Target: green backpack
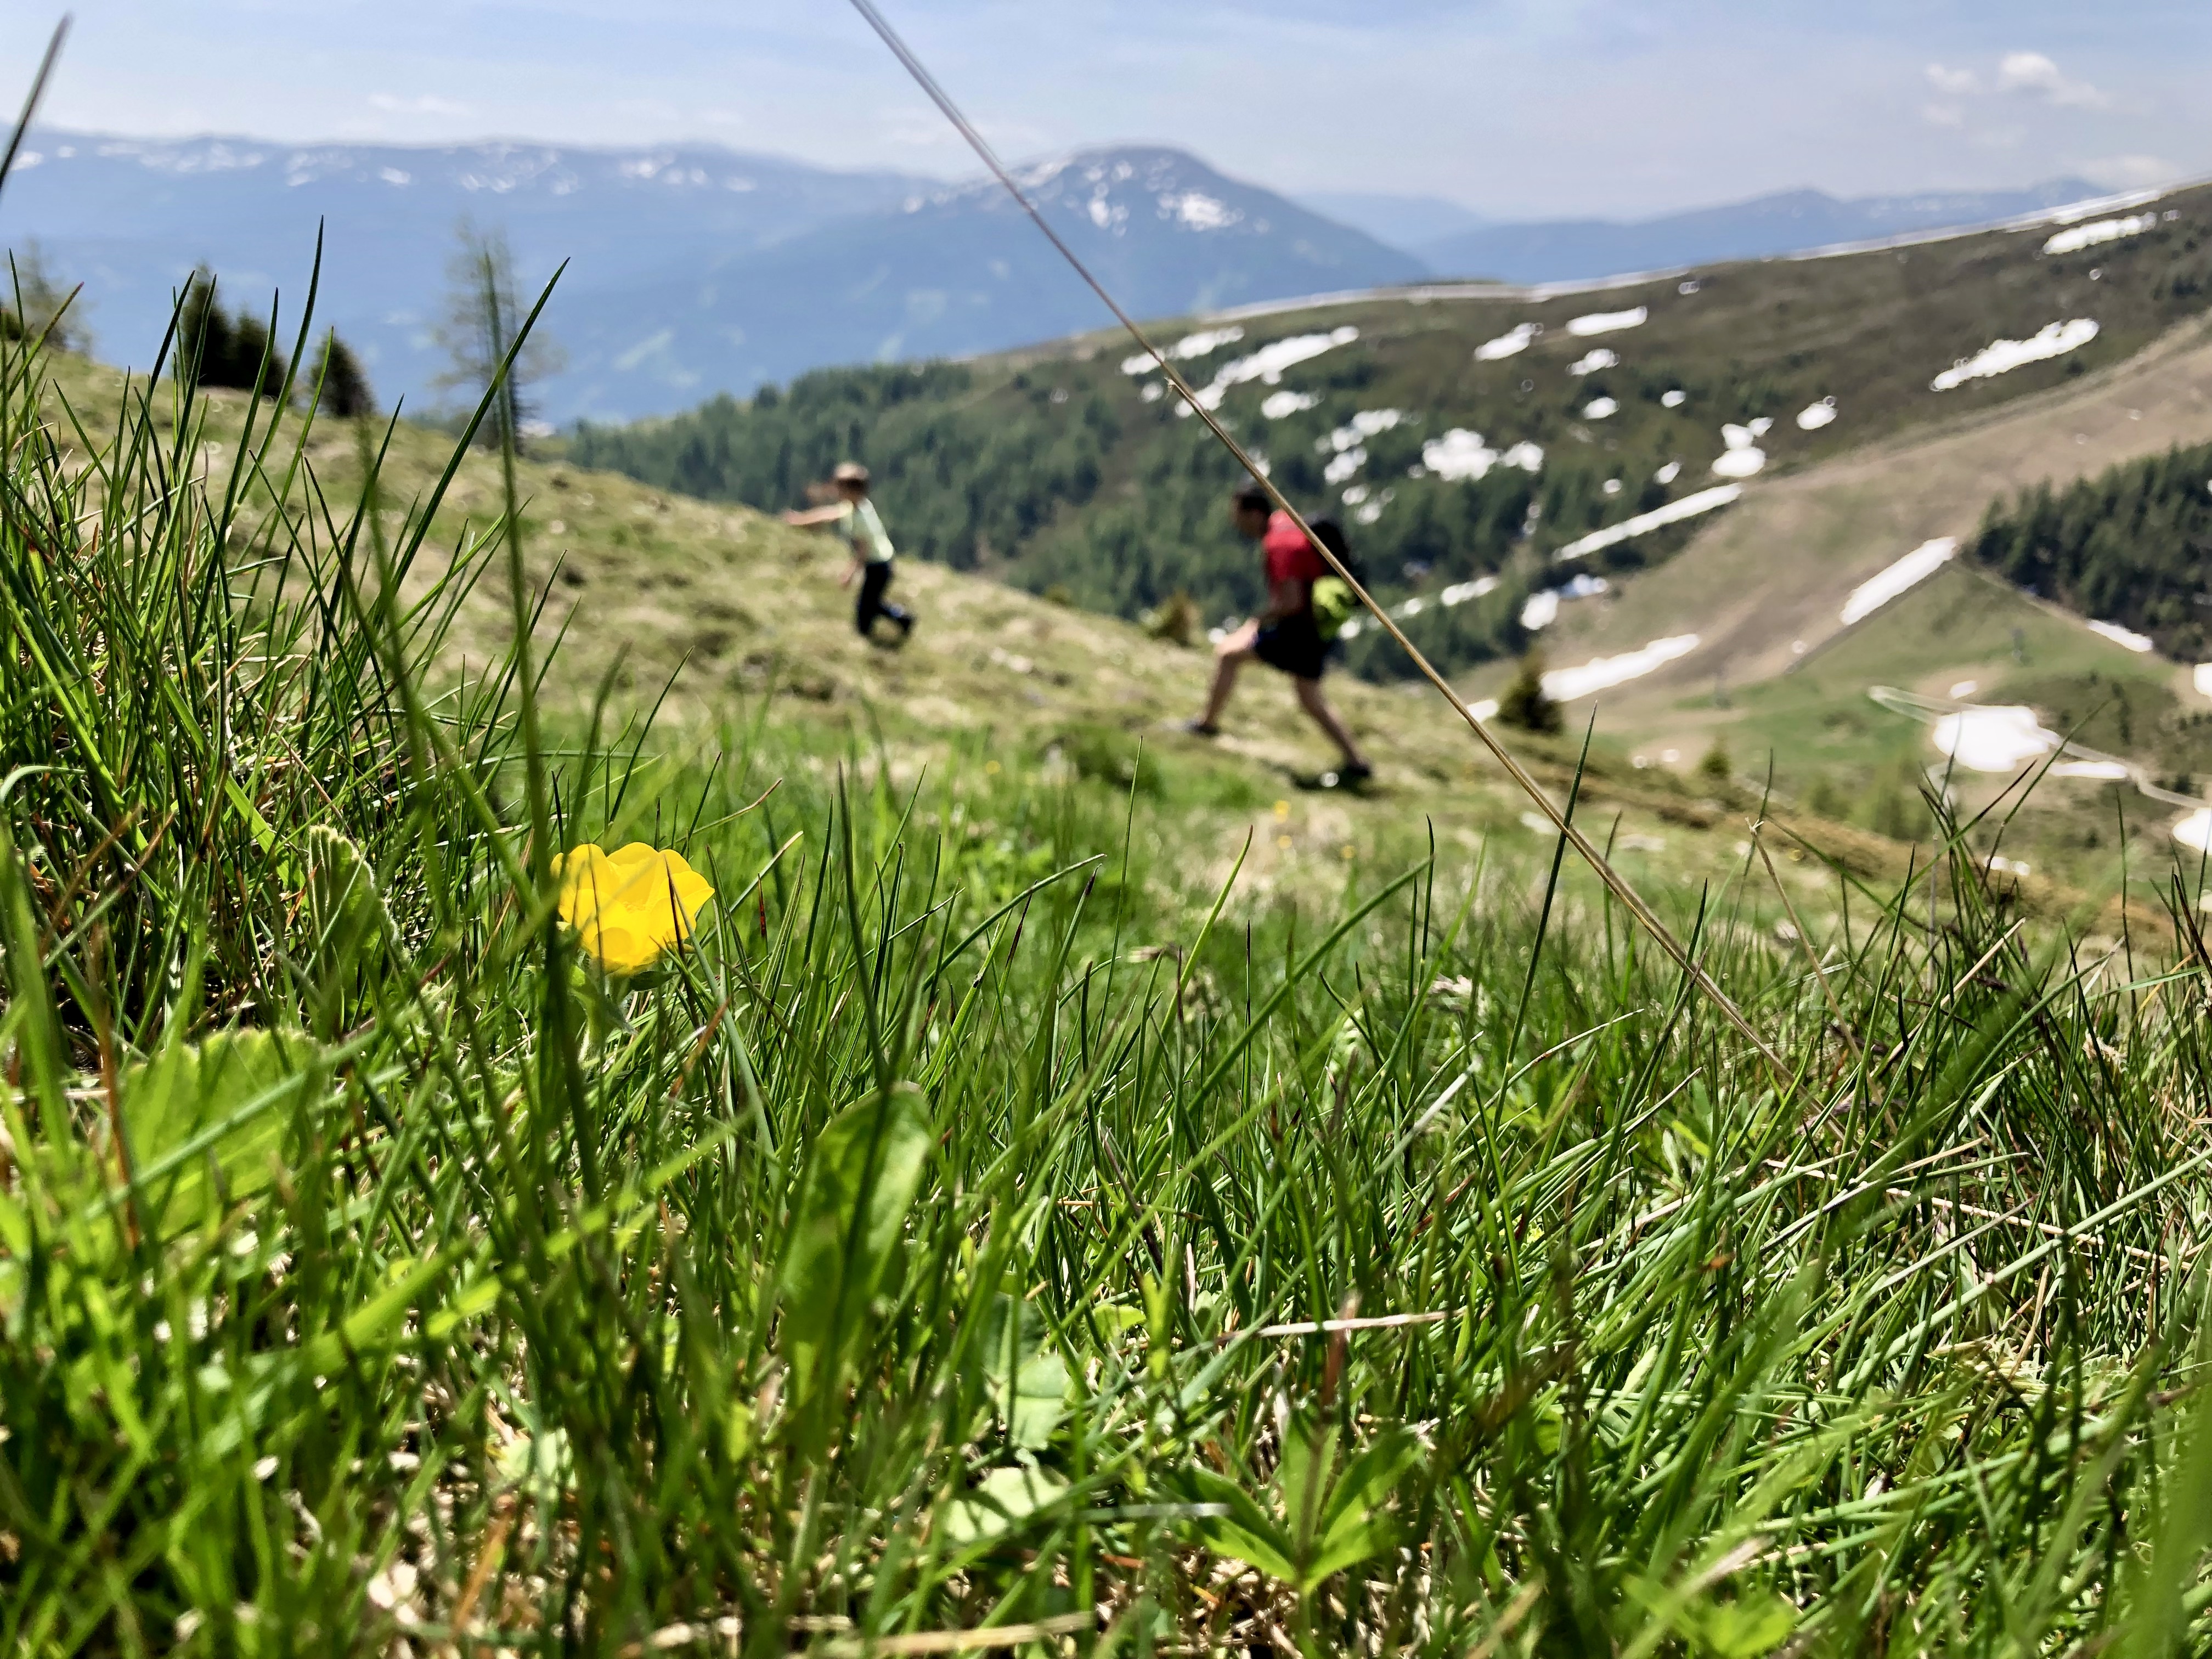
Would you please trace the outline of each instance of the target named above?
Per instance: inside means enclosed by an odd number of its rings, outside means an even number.
[[[1351,584],[1330,570],[1312,581],[1309,592],[1309,605],[1317,634],[1323,641],[1334,641],[1361,606]],[[1359,561],[1352,556],[1340,524],[1332,518],[1323,517],[1310,521],[1313,534],[1363,585],[1366,579]]]
[[[1340,635],[1345,625],[1361,607],[1350,584],[1333,573],[1316,580],[1311,586],[1310,604],[1316,630],[1322,641],[1333,641]]]

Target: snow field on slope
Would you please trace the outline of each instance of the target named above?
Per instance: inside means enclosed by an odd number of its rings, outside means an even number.
[[[2087,620],[2087,625],[2091,631],[2133,653],[2148,653],[2154,650],[2154,641],[2148,636],[2109,621]]]
[[[2056,750],[2063,741],[2059,735],[2040,726],[2033,708],[2016,705],[1978,707],[1941,716],[1933,725],[1933,740],[1938,750],[1968,769],[1989,773],[2008,773]]]
[[[1581,338],[1641,326],[1649,319],[1649,307],[1640,306],[1627,310],[1608,313],[1590,313],[1571,319],[1565,325],[1567,333]]]
[[[1423,464],[1428,471],[1448,481],[1480,480],[1494,466],[1501,465],[1534,473],[1541,472],[1545,453],[1540,447],[1523,441],[1499,452],[1486,446],[1480,433],[1454,427],[1444,433],[1441,438],[1426,441],[1422,449]]]
[[[1659,639],[1638,650],[1596,659],[1583,665],[1547,672],[1540,679],[1545,695],[1556,702],[1567,702],[1641,678],[1698,648],[1700,636],[1692,634]]]
[[[1473,353],[1475,360],[1480,362],[1499,361],[1516,355],[1526,349],[1542,331],[1540,325],[1523,322],[1504,334],[1477,346]]]
[[[1588,556],[1657,529],[1730,505],[1741,498],[1742,491],[1740,485],[1729,484],[1711,488],[1589,534],[1560,548],[1553,556],[1559,561],[1567,561]]]
[[[1419,595],[1386,611],[1393,619],[1402,620],[1420,615],[1432,605],[1443,608],[1452,608],[1489,594],[1500,586],[1500,579],[1492,574],[1445,586],[1433,601]],[[1365,617],[1356,616],[1347,620],[1340,631],[1340,638],[1356,637],[1370,624]]]
[[[2051,235],[2042,246],[2045,255],[2066,254],[2142,234],[2154,228],[2159,221],[2155,211],[2133,216],[2107,219],[2075,226]]]
[[[1212,383],[1199,392],[1199,402],[1210,410],[1218,410],[1228,389],[1256,380],[1271,386],[1279,383],[1284,370],[1358,340],[1359,329],[1346,324],[1325,333],[1317,332],[1278,340],[1246,356],[1233,360],[1217,371]],[[1187,416],[1192,412],[1188,403],[1178,405],[1177,415]]]
[[[1218,329],[1200,331],[1186,336],[1168,348],[1164,356],[1180,362],[1208,355],[1223,346],[1242,341],[1245,331],[1237,325]],[[1133,376],[1149,373],[1155,364],[1150,353],[1139,353],[1125,358],[1121,365],[1122,374]]]
[[[1850,627],[1935,573],[1955,556],[1957,538],[1947,537],[1929,540],[1855,588],[1846,599],[1839,615],[1843,625]]]
[[[1994,377],[2026,365],[2061,356],[2092,342],[2100,331],[2094,319],[2080,319],[2049,324],[2027,341],[1997,339],[1972,357],[1961,360],[1934,378],[1930,388],[1938,392],[1954,389],[1972,380]]]

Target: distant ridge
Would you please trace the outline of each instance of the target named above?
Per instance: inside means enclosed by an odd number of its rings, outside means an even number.
[[[2102,187],[2079,178],[2065,178],[2019,190],[1943,192],[1844,199],[1810,189],[1777,193],[1735,204],[1673,214],[1637,222],[1586,219],[1483,226],[1415,244],[1413,250],[1438,276],[1492,278],[1517,284],[1596,280],[1635,272],[1796,252],[1832,245],[1872,242],[1912,233],[1988,224],[2107,194]]]

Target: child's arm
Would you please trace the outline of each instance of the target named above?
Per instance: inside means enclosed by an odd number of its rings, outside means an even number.
[[[848,587],[855,578],[863,569],[865,562],[855,553],[838,579],[841,588]]]
[[[782,515],[783,521],[788,525],[802,527],[812,527],[833,522],[844,516],[851,509],[844,503],[841,502],[806,510],[787,510]]]

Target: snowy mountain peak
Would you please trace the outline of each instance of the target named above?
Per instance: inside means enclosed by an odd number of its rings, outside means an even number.
[[[1095,230],[1123,238],[1133,226],[1148,224],[1195,234],[1233,231],[1263,236],[1289,215],[1324,222],[1265,190],[1228,179],[1186,152],[1164,147],[1114,146],[1084,149],[1023,163],[1008,170],[1026,195],[1042,210],[1086,222]],[[908,198],[908,212],[941,209],[1014,208],[994,179],[971,179]]]

